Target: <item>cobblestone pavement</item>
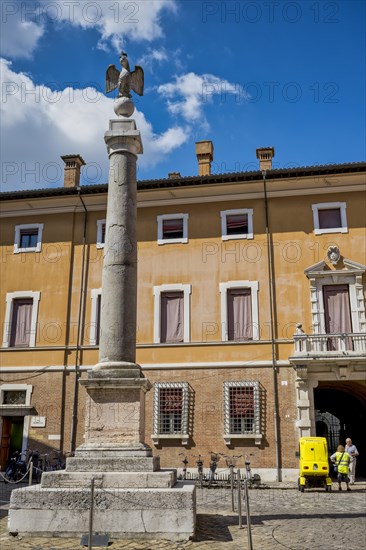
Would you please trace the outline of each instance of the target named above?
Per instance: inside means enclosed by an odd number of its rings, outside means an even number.
[[[333,493],[327,493],[323,490],[308,490],[304,493],[298,492],[294,484],[273,484],[268,489],[250,489],[250,509],[252,520],[252,537],[254,550],[311,550],[335,550],[339,549],[358,550],[366,549],[366,523],[365,519],[366,501],[366,482],[356,482],[350,493],[337,491],[337,487],[333,486]],[[162,540],[144,542],[135,540],[111,541],[108,548],[113,550],[248,550],[245,510],[243,505],[243,528],[239,530],[237,513],[231,511],[231,496],[229,489],[197,489],[197,531],[194,540],[179,543]],[[8,485],[0,482],[0,550],[49,550],[56,549],[71,550],[85,548],[80,545],[80,539],[14,537],[7,533],[8,502],[11,489]]]

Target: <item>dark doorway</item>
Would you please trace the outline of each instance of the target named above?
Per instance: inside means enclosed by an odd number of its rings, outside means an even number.
[[[16,451],[22,452],[22,448],[24,424],[24,419],[23,415],[18,417],[3,417],[0,456],[0,465],[2,469],[4,469],[10,456]]]
[[[357,447],[360,455],[357,460],[357,466],[356,477],[366,477],[366,445],[364,437],[364,429],[366,418],[366,384],[359,382],[320,382],[318,387],[314,391],[314,399],[316,422],[316,435],[326,437],[328,441],[329,450],[332,454],[340,443],[344,446],[346,437],[351,437],[353,442]]]

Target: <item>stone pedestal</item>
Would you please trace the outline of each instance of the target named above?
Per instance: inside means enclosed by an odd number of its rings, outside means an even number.
[[[112,538],[166,538],[172,540],[185,540],[194,534],[196,517],[195,486],[176,483],[176,470],[160,470],[159,457],[153,457],[151,448],[144,443],[145,421],[145,395],[152,385],[143,377],[140,366],[136,362],[137,245],[136,240],[136,155],[142,152],[141,138],[133,120],[112,120],[105,137],[110,159],[110,168],[102,285],[100,349],[98,363],[81,383],[87,391],[86,408],[85,441],[67,461],[65,471],[43,473],[40,485],[13,491],[9,511],[9,531],[40,536],[79,536],[88,532],[91,486],[94,478],[94,497],[93,532],[106,533]]]

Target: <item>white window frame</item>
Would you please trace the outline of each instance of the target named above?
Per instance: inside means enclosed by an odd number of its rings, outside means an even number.
[[[178,214],[170,214],[158,215],[157,217],[158,233],[157,244],[160,245],[177,243],[181,243],[185,244],[188,243],[188,222],[189,214],[180,213]],[[175,219],[183,219],[183,237],[181,238],[168,239],[164,239],[163,232],[163,222],[166,220],[172,220]]]
[[[14,253],[15,254],[21,253],[34,252],[38,253],[41,252],[42,246],[42,237],[44,224],[38,223],[28,224],[16,225],[15,228]],[[38,230],[37,243],[36,247],[31,247],[21,248],[20,244],[21,240],[21,230],[36,229]]]
[[[225,210],[220,212],[221,222],[222,240],[248,239],[254,239],[253,228],[253,209],[235,209],[233,210]],[[239,234],[231,235],[227,234],[227,216],[232,215],[239,215],[241,214],[246,214],[248,218],[248,233]]]
[[[154,296],[154,343],[161,343],[161,294],[164,292],[183,292],[184,298],[184,319],[183,338],[183,342],[190,342],[190,325],[191,321],[190,304],[191,284],[164,284],[166,285],[154,286],[153,290]],[[179,345],[182,343],[171,343],[165,345]]]
[[[2,418],[8,416],[23,416],[24,420],[22,442],[22,454],[25,454],[28,446],[28,439],[30,420],[30,414],[33,407],[31,405],[31,397],[33,389],[33,385],[23,384],[0,384],[0,417],[1,421],[0,429],[2,433]],[[19,405],[7,405],[3,403],[5,391],[25,391],[26,395],[25,404]]]
[[[2,348],[10,348],[10,341],[13,310],[13,304],[15,299],[26,299],[28,298],[33,299],[33,303],[31,323],[30,333],[29,348],[35,347],[36,341],[36,333],[38,313],[39,303],[41,293],[38,291],[18,291],[6,294],[6,305]]]
[[[335,233],[348,233],[347,219],[346,212],[346,202],[331,202],[329,203],[318,203],[312,205],[313,218],[314,228],[314,233],[315,235]],[[319,210],[326,210],[329,209],[340,209],[341,227],[333,228],[321,229],[319,226]]]
[[[249,288],[251,291],[252,319],[253,329],[253,339],[248,341],[251,342],[260,339],[258,302],[258,295],[259,285],[258,281],[253,281],[244,280],[240,281],[230,281],[220,283],[219,288],[221,295],[221,319],[222,341],[226,342],[229,341],[228,336],[228,319],[227,296],[228,289],[245,289]],[[247,341],[240,341],[239,344],[245,344]],[[230,343],[235,343],[235,341],[230,341]]]
[[[160,440],[164,439],[171,440],[171,439],[175,440],[180,439],[182,445],[187,445],[189,438],[188,428],[189,422],[189,386],[187,382],[172,382],[166,383],[164,382],[154,383],[153,417],[153,433],[151,437],[155,445],[159,445]],[[160,389],[164,389],[166,388],[182,388],[182,417],[181,432],[173,434],[159,434],[159,421]]]
[[[246,439],[255,439],[255,445],[260,445],[262,440],[261,425],[261,408],[259,388],[259,381],[246,380],[244,381],[224,381],[224,440],[226,445],[230,445],[234,442],[231,440]],[[254,428],[252,432],[243,433],[239,434],[235,433],[235,434],[230,433],[230,387],[254,387]]]
[[[98,298],[102,293],[102,289],[101,288],[97,289],[91,289],[91,313],[90,336],[90,345],[97,346],[97,328],[98,306]]]
[[[105,244],[105,242],[102,242],[102,228],[106,223],[106,219],[100,219],[98,220],[97,221],[97,239],[96,246],[99,250],[100,249],[104,248]]]

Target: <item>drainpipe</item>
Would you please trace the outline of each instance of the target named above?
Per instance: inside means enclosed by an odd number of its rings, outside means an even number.
[[[81,195],[81,188],[78,186],[78,196],[84,209],[83,245],[82,254],[82,267],[80,287],[80,291],[78,315],[78,322],[77,337],[75,357],[75,368],[74,393],[72,415],[70,442],[70,449],[72,453],[75,451],[76,445],[77,424],[78,418],[78,405],[80,368],[80,352],[82,337],[82,331],[83,325],[81,321],[82,319],[82,313],[85,296],[85,262],[86,244],[87,216],[88,212]]]
[[[266,234],[267,252],[268,282],[270,313],[270,332],[271,348],[272,364],[273,382],[274,404],[274,431],[275,445],[276,459],[277,481],[282,481],[282,475],[280,465],[280,450],[279,427],[279,415],[277,369],[276,347],[275,345],[274,322],[274,316],[273,312],[274,302],[274,290],[273,271],[274,273],[272,246],[271,245],[271,237],[269,225],[269,214],[266,181],[266,170],[262,171],[264,193],[265,213]]]

